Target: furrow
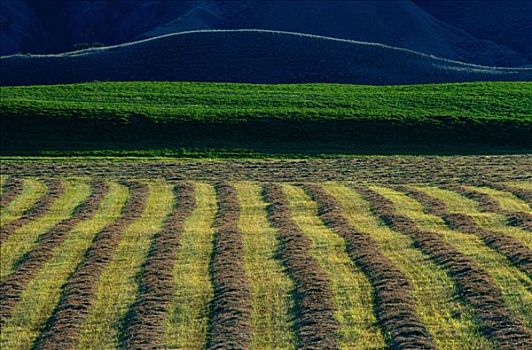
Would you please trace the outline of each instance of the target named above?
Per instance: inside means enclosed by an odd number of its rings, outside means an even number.
[[[429,195],[408,187],[400,186],[398,189],[422,203],[430,214],[441,217],[450,229],[478,236],[486,245],[504,255],[513,264],[532,277],[532,251],[519,241],[501,232],[486,229],[478,226],[470,215],[459,213],[449,213],[444,203],[436,198],[428,199]],[[459,190],[459,188],[453,186],[452,188]],[[469,191],[465,188],[464,191]]]
[[[515,212],[509,212],[502,209],[498,202],[489,195],[460,185],[450,185],[445,187],[456,192],[468,198],[477,201],[482,212],[491,212],[501,214],[506,216],[508,225],[520,227],[528,231],[532,231],[532,216],[530,213],[521,211]]]
[[[495,286],[488,274],[473,261],[445,242],[437,233],[420,230],[412,219],[397,214],[392,202],[383,196],[367,187],[356,186],[355,189],[371,204],[372,212],[384,223],[391,228],[412,237],[417,247],[437,263],[446,268],[451,277],[455,280],[462,298],[474,308],[474,312],[482,323],[482,327],[486,336],[494,342],[501,349],[524,349],[532,347],[532,334],[507,308],[504,304],[500,290]]]
[[[412,295],[412,288],[408,280],[401,271],[394,266],[379,250],[376,243],[369,234],[359,231],[347,222],[335,198],[318,185],[304,183],[303,188],[319,206],[319,215],[322,221],[345,240],[348,253],[353,262],[363,270],[371,282],[375,292],[376,315],[382,329],[389,338],[391,349],[435,349],[435,345],[432,340],[430,335],[417,314]]]
[[[293,221],[287,201],[280,184],[265,184],[263,193],[266,201],[270,203],[268,210],[268,217],[273,227],[277,229],[280,246],[279,254],[284,263],[296,286],[295,294],[296,314],[296,332],[299,344],[298,348],[305,349],[338,349],[337,340],[338,323],[334,317],[335,307],[333,301],[332,291],[329,280],[316,261],[310,254],[311,243],[309,239]]]
[[[167,310],[174,296],[175,287],[173,277],[173,269],[177,251],[180,245],[180,237],[185,220],[190,216],[195,207],[195,192],[193,184],[187,183],[175,187],[175,207],[169,217],[165,220],[163,228],[154,238],[146,261],[141,272],[139,294],[137,300],[131,307],[126,318],[126,327],[121,337],[127,349],[163,349],[164,334],[165,330],[164,326]]]
[[[76,207],[74,211],[70,217],[58,223],[47,232],[40,236],[37,245],[31,250],[25,254],[16,262],[14,271],[0,284],[0,330],[10,317],[14,308],[20,299],[21,294],[24,290],[29,282],[38,272],[44,264],[52,258],[55,253],[56,249],[67,237],[68,232],[72,230],[74,226],[83,221],[92,218],[96,213],[101,201],[108,191],[109,187],[105,182],[98,182],[93,184],[91,193],[87,199]]]
[[[240,208],[235,188],[226,183],[222,183],[215,186],[219,207],[215,222],[216,229],[210,269],[214,293],[213,299],[211,303],[207,349],[249,349],[251,345],[251,329],[252,307],[250,286],[244,270],[244,257],[242,235],[239,227]]]
[[[532,206],[532,191],[522,188],[506,185],[502,183],[488,183],[486,185],[492,188],[502,191],[509,192],[513,194],[520,199],[524,201],[530,206]]]
[[[19,228],[40,217],[47,213],[48,210],[55,200],[63,194],[65,188],[63,183],[57,180],[44,180],[44,181],[48,188],[47,193],[40,198],[33,206],[24,212],[22,216],[0,227],[0,243],[2,243],[14,232]]]
[[[3,187],[3,189],[0,201],[0,208],[2,209],[7,207],[16,197],[22,193],[24,185],[24,181],[22,179],[10,177],[6,182]]]
[[[131,192],[120,218],[106,227],[96,235],[91,246],[86,253],[83,261],[69,278],[63,290],[60,300],[48,322],[44,330],[39,336],[34,346],[35,349],[71,349],[75,348],[82,325],[92,304],[100,274],[112,257],[121,237],[122,233],[127,226],[140,217],[144,209],[148,194],[148,186],[144,184],[128,183]]]

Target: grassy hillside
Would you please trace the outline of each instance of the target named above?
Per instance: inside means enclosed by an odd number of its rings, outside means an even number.
[[[113,150],[123,152],[150,152],[156,150],[216,150],[227,149],[269,153],[363,153],[367,151],[400,152],[448,151],[457,149],[478,151],[486,148],[530,149],[532,129],[532,82],[506,82],[396,86],[367,86],[327,84],[271,85],[153,82],[104,82],[66,85],[17,87],[3,87],[1,91],[0,113],[2,120],[2,154],[41,154],[51,150],[74,151]]]
[[[2,85],[23,85],[69,83],[96,81],[194,81],[260,83],[305,83],[316,82],[368,84],[375,85],[477,81],[532,81],[532,69],[518,68],[497,68],[480,66],[451,61],[413,51],[377,44],[294,33],[259,30],[210,30],[172,34],[127,44],[54,55],[17,55],[2,57],[0,63]]]

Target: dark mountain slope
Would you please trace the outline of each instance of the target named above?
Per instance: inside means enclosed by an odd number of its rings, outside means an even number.
[[[186,14],[178,19],[145,33],[142,37],[147,37],[195,29],[255,28],[313,34],[346,39],[382,43],[393,46],[407,48],[417,51],[460,61],[502,66],[517,66],[532,63],[520,54],[505,46],[500,45],[488,40],[480,40],[462,30],[448,25],[438,20],[410,1],[241,1],[239,2],[226,2],[202,3]]]
[[[291,33],[256,30],[200,31],[169,35],[128,44],[55,55],[17,55],[2,57],[0,62],[2,85],[19,85],[65,83],[92,81],[132,81],[136,80],[238,82],[263,83],[328,82],[366,84],[399,84],[443,82],[514,80],[532,80],[532,69],[492,68],[466,64],[433,57],[408,50],[374,44]]]
[[[30,46],[33,47],[32,42],[37,41],[40,36],[39,29],[38,20],[34,13],[28,5],[28,4],[22,1],[7,0],[5,1],[0,1],[0,54],[19,52]]]
[[[524,53],[532,60],[532,0],[508,1],[493,0],[487,1],[457,1],[413,0],[421,8],[440,20],[446,23],[461,29],[480,39],[489,40],[510,48],[517,52]]]
[[[0,4],[2,23],[1,33],[2,39],[2,55],[20,52],[43,53],[50,53],[71,51],[76,44],[98,42],[108,45],[129,42],[153,28],[179,17],[196,4],[197,0],[187,1],[172,1],[168,0],[160,1],[145,1],[101,0],[90,1],[38,0],[1,0]],[[23,35],[12,35],[12,28],[18,28]],[[5,39],[14,43],[9,45],[4,45]]]
[[[201,29],[231,29],[254,28],[306,33],[355,40],[384,43],[388,45],[407,48],[441,57],[479,64],[506,66],[518,66],[532,64],[532,59],[520,46],[511,45],[512,37],[523,36],[522,27],[506,21],[500,23],[496,20],[481,21],[483,16],[491,18],[498,8],[477,6],[465,6],[460,14],[461,21],[451,21],[453,16],[440,16],[440,10],[435,6],[420,7],[412,1],[262,1],[255,0],[245,1],[192,0],[188,1],[27,1],[15,1],[18,11],[5,11],[6,4],[14,1],[2,1],[2,35],[11,44],[2,46],[2,55],[18,52],[44,53],[68,51],[76,44],[84,42],[99,42],[109,45],[171,33]],[[524,18],[520,13],[515,1],[506,1],[505,18]],[[458,26],[463,22],[467,22],[468,17],[487,24],[479,31],[469,31],[470,27]],[[21,27],[21,32],[16,35],[3,27]],[[483,34],[491,31],[500,33],[495,36]],[[450,9],[460,7],[449,4]],[[482,34],[477,37],[473,32]],[[434,17],[431,11],[439,17]]]

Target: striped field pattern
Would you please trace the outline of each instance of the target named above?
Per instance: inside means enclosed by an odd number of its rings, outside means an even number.
[[[125,180],[120,178],[2,176],[0,243],[0,349],[445,349],[532,349],[532,184],[528,180],[428,185],[419,183],[390,184],[341,181],[283,182],[243,181],[187,181],[158,178]]]

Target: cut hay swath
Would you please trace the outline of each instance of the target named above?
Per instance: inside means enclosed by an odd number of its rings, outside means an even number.
[[[487,185],[490,186],[494,188],[495,189],[512,193],[516,196],[524,201],[529,205],[532,205],[532,190],[527,189],[515,186],[507,185],[503,183],[491,183]]]
[[[213,253],[211,263],[211,271],[214,294],[210,307],[210,319],[207,349],[249,349],[251,342],[251,293],[248,280],[244,268],[242,234],[238,225],[240,213],[240,209],[235,188],[227,183],[220,183],[215,186],[218,198],[218,211],[215,223],[216,231],[213,244]]]
[[[0,226],[0,243],[3,243],[14,231],[39,217],[43,216],[55,200],[64,193],[64,187],[61,182],[52,180],[45,180],[46,184],[48,188],[48,192],[39,199],[32,207],[25,211],[23,215],[15,220],[10,222],[8,224]]]
[[[449,213],[444,203],[435,198],[426,198],[430,196],[410,188],[400,188],[411,196],[419,201],[427,208],[427,212],[434,215],[439,216],[444,220],[450,229],[472,234],[478,236],[488,246],[504,255],[514,264],[521,269],[532,278],[532,250],[516,239],[501,232],[483,228],[478,226],[470,215],[459,213]],[[492,208],[498,208],[495,203],[491,202],[491,198],[483,198],[485,204]],[[463,193],[471,193],[471,192],[460,188],[452,187]]]
[[[172,179],[137,179],[118,182],[94,178],[45,180],[47,191],[20,205],[16,204],[26,196],[35,178],[17,176],[3,180],[6,204],[14,214],[4,226],[13,225],[2,244],[3,251],[18,239],[26,243],[4,260],[0,290],[0,344],[2,348],[73,349],[94,347],[138,349],[184,348],[197,349],[253,349],[281,347],[286,349],[389,348],[434,349],[454,344],[462,347],[516,349],[532,348],[532,302],[530,272],[529,232],[505,217],[531,214],[522,196],[528,185],[492,183],[452,185],[453,199],[478,205],[478,212],[459,213],[444,200],[415,184],[387,187],[336,182],[307,182],[297,185],[248,180],[240,182],[176,182]],[[481,254],[466,253],[444,236],[451,233],[477,243],[498,260],[486,260]],[[112,292],[129,294],[112,306],[102,302],[113,280],[129,289]],[[397,205],[407,200],[417,203],[421,217]],[[512,271],[514,279],[503,279],[496,269]],[[338,274],[351,279],[345,283],[330,269],[345,266]],[[96,342],[90,334],[92,328],[94,334],[106,336],[105,341]],[[430,296],[442,301],[437,311],[431,303]],[[438,222],[431,230],[422,220]],[[359,308],[355,313],[342,311],[355,305]],[[145,222],[151,222],[146,228],[131,229]],[[112,317],[103,317],[106,304]],[[119,266],[128,270],[118,278]],[[511,197],[510,204],[498,200]],[[58,281],[49,281],[52,272]],[[487,266],[494,261],[501,266]]]
[[[333,349],[337,348],[336,341],[336,334],[338,327],[338,323],[334,316],[335,307],[332,298],[332,293],[329,281],[313,257],[309,253],[311,241],[297,226],[291,217],[287,201],[281,186],[277,184],[265,184],[264,189],[264,198],[270,205],[268,209],[268,217],[273,227],[277,230],[280,243],[280,254],[295,284],[296,316],[296,333],[298,337],[298,343],[301,348],[312,348]]]
[[[390,338],[392,347],[401,348],[436,349],[431,337],[417,315],[412,295],[412,289],[409,281],[400,270],[396,267],[382,254],[369,234],[359,231],[348,223],[335,199],[318,185],[306,184],[304,188],[319,205],[320,218],[330,227],[346,240],[348,252],[351,258],[367,275],[371,281],[375,291],[375,300],[377,317],[383,329]]]
[[[2,187],[2,192],[0,200],[0,209],[4,209],[6,207],[21,193],[23,189],[24,183],[22,179],[10,178],[5,183]]]
[[[129,185],[131,189],[130,197],[123,211],[123,215],[118,220],[104,228],[95,238],[92,245],[87,252],[83,261],[69,279],[65,286],[59,303],[56,307],[44,330],[36,341],[35,348],[40,349],[68,349],[76,346],[82,323],[88,313],[100,273],[112,257],[115,249],[119,242],[121,234],[125,228],[141,215],[145,205],[148,189],[146,185],[134,183]]]
[[[108,191],[108,185],[103,182],[97,182],[92,185],[92,191],[89,197],[78,206],[75,209],[71,217],[61,221],[39,237],[39,241],[37,246],[23,255],[16,263],[14,271],[4,280],[0,283],[0,330],[4,323],[11,315],[13,309],[19,300],[22,292],[28,283],[45,263],[53,257],[56,249],[60,246],[67,237],[68,233],[78,224],[83,221],[92,218],[95,214],[101,201]]]
[[[473,261],[442,240],[438,234],[420,229],[412,219],[398,214],[392,202],[380,194],[368,187],[359,186],[355,189],[371,203],[374,214],[390,227],[395,230],[411,236],[415,240],[415,244],[429,257],[446,268],[455,280],[461,292],[462,297],[475,309],[477,316],[483,323],[485,335],[502,349],[527,348],[532,342],[532,335],[527,327],[508,310],[503,301],[500,292],[493,284],[488,274]]]
[[[447,187],[470,199],[477,201],[480,207],[481,211],[497,213],[506,216],[508,224],[522,228],[528,231],[532,231],[532,214],[526,211],[520,210],[518,211],[504,210],[496,199],[484,192],[482,192],[473,188],[457,185],[452,185]]]
[[[154,347],[162,347],[164,332],[164,325],[167,309],[174,295],[173,272],[173,265],[180,243],[180,237],[184,222],[192,212],[195,206],[194,187],[189,182],[175,187],[175,208],[167,218],[162,229],[155,237],[142,270],[140,278],[138,298],[131,307],[125,321],[126,327],[123,335],[125,346],[129,349],[150,349]]]

